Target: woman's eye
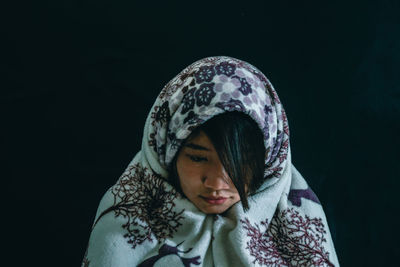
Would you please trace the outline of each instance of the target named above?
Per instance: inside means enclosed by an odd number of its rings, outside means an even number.
[[[188,155],[188,156],[192,161],[196,162],[207,161],[207,158],[203,157]]]

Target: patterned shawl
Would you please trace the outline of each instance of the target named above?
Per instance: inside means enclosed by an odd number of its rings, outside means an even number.
[[[339,266],[325,215],[317,197],[291,162],[288,121],[282,105],[275,90],[267,78],[258,69],[246,62],[225,56],[203,58],[183,70],[162,89],[146,120],[141,148],[117,182],[105,194],[100,203],[82,265],[91,267],[178,266]],[[178,193],[169,181],[168,168],[180,146],[194,129],[215,115],[231,111],[239,111],[248,114],[263,131],[266,151],[265,166],[265,181],[255,194],[248,197],[250,209],[245,213],[240,202],[235,204],[223,215],[206,215],[199,210],[187,199]]]

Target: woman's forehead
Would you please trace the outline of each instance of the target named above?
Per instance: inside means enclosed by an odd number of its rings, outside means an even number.
[[[202,131],[197,132],[195,136],[189,136],[187,140],[184,144],[184,148],[186,148],[199,151],[213,151],[215,150],[213,145],[211,141],[204,131],[200,130]]]

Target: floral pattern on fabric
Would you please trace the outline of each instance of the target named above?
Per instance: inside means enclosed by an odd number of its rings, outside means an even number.
[[[199,83],[208,82],[212,81],[213,78],[215,74],[215,71],[213,66],[202,66],[195,74],[196,82]]]
[[[192,88],[186,93],[182,101],[183,105],[182,106],[181,114],[184,114],[193,108],[195,104],[195,88]]]
[[[264,108],[265,114],[268,115],[270,113],[272,113],[272,109],[269,105],[265,105]]]
[[[155,121],[157,121],[161,123],[161,124],[168,123],[171,117],[169,109],[168,101],[167,101],[162,104],[162,105],[156,113],[155,117]]]
[[[198,106],[209,105],[212,99],[216,94],[213,90],[214,84],[215,83],[207,83],[200,85],[199,91],[198,89],[195,94],[197,107]]]
[[[184,120],[184,123],[191,124],[200,124],[204,121],[200,119],[199,116],[192,111],[190,111],[187,116]]]
[[[260,222],[260,225],[256,223],[252,224],[248,218],[241,220],[244,228],[247,232],[247,236],[251,238],[247,243],[247,248],[254,259],[253,263],[266,266],[334,266],[329,259],[329,253],[323,248],[323,243],[327,241],[325,237],[326,231],[321,218],[311,218],[307,215],[303,216],[297,211],[292,208],[289,208],[281,212],[277,212],[269,225],[268,219]]]
[[[168,139],[170,140],[171,146],[171,147],[175,149],[179,149],[179,148],[181,145],[183,141],[183,140],[177,138],[175,134],[176,133],[170,132],[168,135]]]
[[[216,106],[225,111],[245,111],[245,108],[242,102],[238,100],[232,99],[231,99],[227,102],[220,102],[216,104]]]
[[[288,125],[286,116],[275,91],[265,76],[253,66],[245,62],[230,57],[212,57],[197,61],[189,66],[179,74],[164,87],[154,108],[151,124],[153,126],[148,132],[149,143],[157,153],[163,166],[167,167],[177,151],[177,146],[171,143],[177,139],[181,140],[186,138],[192,130],[206,120],[210,118],[210,114],[216,115],[216,112],[235,111],[245,112],[256,121],[264,132],[265,146],[270,153],[266,156],[266,177],[279,177],[283,169],[282,165],[287,155],[288,146],[282,146],[289,137]],[[167,134],[175,133],[176,138],[167,138]],[[165,129],[163,125],[168,125],[170,129]],[[278,119],[282,121],[278,124]]]
[[[234,64],[226,62],[222,62],[215,67],[215,68],[218,75],[224,74],[225,75],[229,77],[233,75],[235,73],[236,67]]]
[[[240,83],[240,86],[238,90],[244,95],[246,96],[252,92],[251,86],[245,78],[237,77],[239,76],[233,76],[238,79]]]

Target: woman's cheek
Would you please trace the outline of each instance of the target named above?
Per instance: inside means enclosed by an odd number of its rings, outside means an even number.
[[[179,176],[181,180],[181,184],[188,188],[193,182],[193,177],[196,172],[192,165],[190,164],[186,164],[182,166],[184,166],[179,174]]]

